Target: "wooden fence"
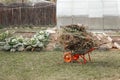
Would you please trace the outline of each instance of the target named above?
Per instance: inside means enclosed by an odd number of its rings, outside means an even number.
[[[15,7],[11,6],[0,6],[0,25],[6,25],[4,26],[15,25],[27,25],[25,24],[30,25],[55,25],[56,23],[56,5],[51,3],[51,4],[44,5],[40,6],[34,6],[36,5],[32,6],[15,6],[17,7],[13,6]]]

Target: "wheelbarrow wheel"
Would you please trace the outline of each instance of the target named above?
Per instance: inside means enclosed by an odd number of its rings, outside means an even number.
[[[65,52],[64,55],[64,62],[69,63],[72,61],[72,57],[71,52]]]

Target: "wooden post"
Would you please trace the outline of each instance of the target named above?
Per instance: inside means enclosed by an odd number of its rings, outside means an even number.
[[[51,0],[51,1],[56,3],[56,0]]]
[[[24,3],[24,0],[22,0],[22,3]]]

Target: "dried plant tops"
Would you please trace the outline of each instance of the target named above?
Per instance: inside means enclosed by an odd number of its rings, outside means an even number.
[[[77,25],[71,24],[73,25],[69,25],[62,27],[62,30],[60,31],[62,31],[59,37],[59,41],[62,46],[63,46],[65,50],[70,50],[71,51],[78,52],[79,50],[80,54],[82,54],[86,52],[86,51],[96,46],[96,44],[93,38],[93,37],[90,32],[87,32],[85,26],[83,25]]]

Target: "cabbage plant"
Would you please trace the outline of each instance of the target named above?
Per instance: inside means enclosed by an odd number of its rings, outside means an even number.
[[[0,33],[0,40],[1,42],[5,41],[6,38],[10,36],[10,34],[7,30],[6,32]]]
[[[16,51],[31,50],[36,49],[34,48],[44,49],[42,48],[46,47],[47,43],[48,45],[49,39],[49,33],[45,31],[39,31],[41,32],[37,32],[32,38],[23,38],[22,36],[18,37],[12,37],[6,40],[6,44],[4,46],[4,50],[5,50],[14,51],[12,52]]]
[[[23,41],[24,41],[22,37],[12,37],[6,40],[6,44],[5,44],[3,49],[5,50],[9,50],[14,52],[15,51],[20,51],[20,47],[22,52],[24,49]]]

